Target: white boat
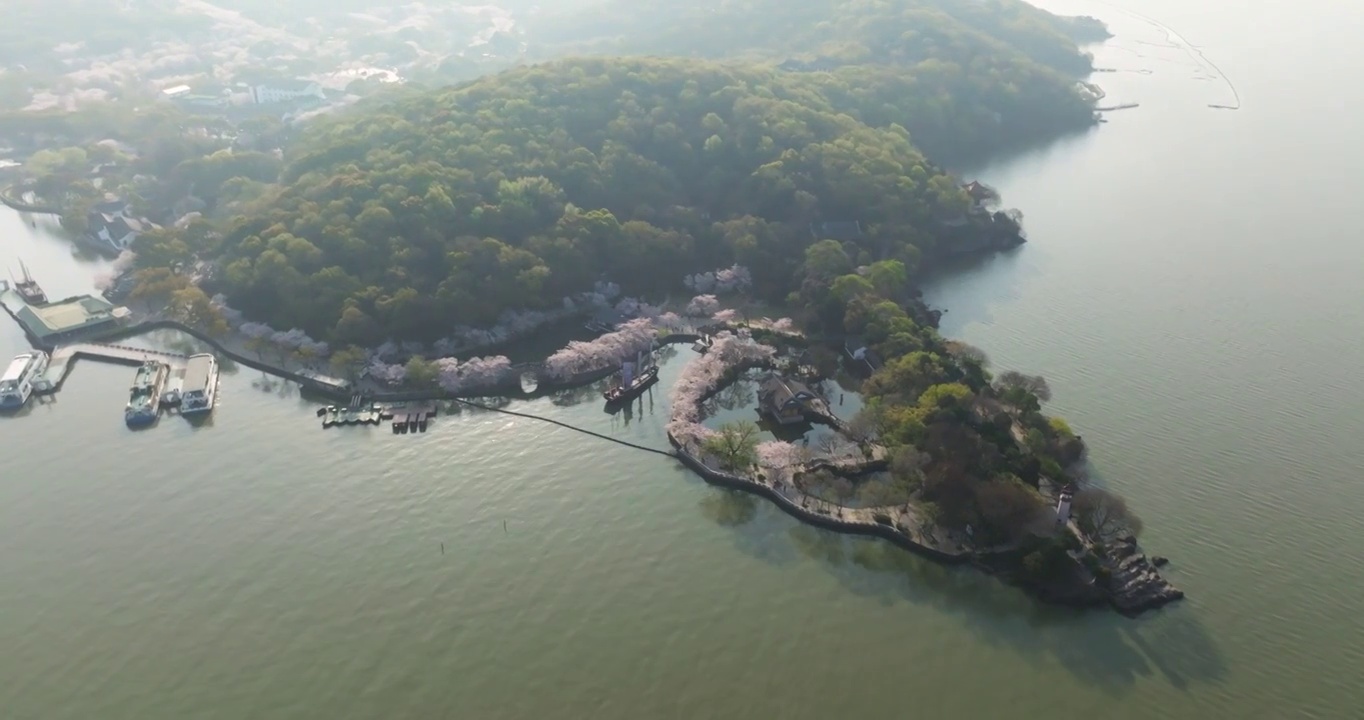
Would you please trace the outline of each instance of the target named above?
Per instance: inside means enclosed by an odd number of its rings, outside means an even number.
[[[219,373],[216,358],[211,354],[195,354],[188,359],[181,389],[180,412],[186,416],[207,414],[213,410],[215,404]]]
[[[34,351],[16,356],[0,377],[0,410],[11,411],[18,410],[25,405],[32,394],[35,382],[41,378],[48,366],[50,358],[45,352]]]

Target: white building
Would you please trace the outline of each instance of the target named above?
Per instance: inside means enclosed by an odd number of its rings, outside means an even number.
[[[155,226],[146,220],[132,216],[126,202],[119,198],[108,197],[103,201],[92,208],[88,216],[88,234],[95,243],[116,253],[129,249],[134,240],[148,229]]]
[[[191,86],[183,84],[161,90],[163,95],[166,99],[173,99],[190,94],[191,90]]]
[[[1070,489],[1061,491],[1056,510],[1056,523],[1059,525],[1064,525],[1069,522],[1071,515],[1071,511],[1073,496]]]
[[[316,82],[299,79],[300,80],[279,81],[251,86],[251,99],[258,104],[268,104],[307,98],[325,99],[325,95],[320,85]]]

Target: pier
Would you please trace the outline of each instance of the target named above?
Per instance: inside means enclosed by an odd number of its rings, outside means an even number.
[[[77,361],[83,359],[130,366],[138,366],[150,360],[162,362],[170,366],[173,376],[182,373],[188,356],[181,354],[120,345],[92,343],[80,343],[60,347],[51,352],[51,360],[44,377],[34,383],[34,392],[38,395],[49,395],[58,392]]]

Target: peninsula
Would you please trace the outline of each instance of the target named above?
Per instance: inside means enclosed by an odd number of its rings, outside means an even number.
[[[1094,126],[1096,93],[1081,81],[1093,68],[1075,41],[1103,35],[1093,21],[1059,18],[1015,0],[882,3],[820,0],[793,14],[785,2],[760,0],[685,8],[654,1],[648,27],[635,26],[641,8],[576,19],[595,31],[554,33],[554,23],[530,26],[530,46],[557,59],[437,90],[404,92],[309,122],[281,141],[277,153],[219,151],[189,163],[157,187],[169,205],[196,209],[137,235],[126,258],[132,301],[232,346],[279,346],[355,380],[452,397],[496,394],[516,381],[517,368],[505,357],[473,355],[553,322],[598,315],[599,336],[551,355],[538,370],[541,379],[566,385],[600,378],[665,334],[702,327],[715,340],[674,389],[669,436],[684,461],[713,482],[763,494],[801,518],[841,530],[879,535],[938,558],[987,566],[1049,601],[1076,604],[1110,601],[1123,612],[1138,612],[1179,597],[1134,549],[1140,522],[1118,497],[1085,481],[1082,440],[1063,421],[1040,412],[1050,393],[1043,379],[1012,372],[990,373],[984,353],[938,335],[937,316],[918,297],[918,281],[953,257],[1011,248],[1025,241],[1022,220],[988,186],[953,176],[944,167]],[[706,427],[701,402],[752,367],[769,367],[778,401],[770,410],[826,422],[854,449],[851,460],[809,453],[793,442],[758,443],[748,426]],[[800,371],[815,380],[858,373],[866,409],[855,418],[836,418],[819,394],[791,391],[786,376]],[[757,321],[767,307],[789,317]],[[637,57],[639,51],[686,57]]]

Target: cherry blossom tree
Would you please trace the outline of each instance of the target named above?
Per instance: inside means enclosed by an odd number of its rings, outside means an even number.
[[[402,364],[388,364],[378,357],[374,357],[365,367],[365,374],[377,382],[393,386],[402,384],[407,376],[406,366]]]
[[[670,392],[671,404],[671,418],[672,422],[699,423],[702,418],[701,402],[718,389],[732,371],[746,367],[751,367],[768,362],[775,354],[774,348],[747,340],[728,332],[716,336],[709,350],[686,365]]]
[[[649,349],[655,342],[656,332],[652,322],[644,317],[622,323],[616,331],[605,334],[591,341],[575,341],[547,358],[543,366],[546,376],[556,379],[567,379],[588,371],[598,370],[618,364]]]
[[[726,309],[721,309],[713,313],[712,320],[722,323],[733,323],[740,319],[740,313],[734,309],[728,308]]]
[[[124,250],[106,271],[100,273],[95,279],[94,283],[96,288],[102,292],[108,291],[114,287],[118,279],[131,268],[135,257],[134,253],[128,250]]]
[[[752,286],[752,275],[746,267],[737,264],[730,267],[715,271],[715,290],[718,294],[739,293],[747,291]]]
[[[741,293],[749,289],[752,283],[751,274],[747,268],[737,264],[731,267],[708,272],[689,275],[684,278],[684,284],[695,292],[706,294],[714,293],[719,294]]]
[[[781,441],[770,441],[757,444],[756,451],[758,463],[763,467],[776,470],[784,469],[800,465],[805,462],[807,453],[804,449],[792,443]]]
[[[685,311],[687,315],[695,317],[703,317],[710,315],[720,310],[720,304],[717,297],[712,294],[703,294],[695,297],[690,301]]]
[[[438,385],[448,392],[457,393],[491,391],[508,380],[514,374],[510,360],[504,356],[474,357],[461,364],[453,358],[443,358],[436,361]]]
[[[614,308],[619,315],[629,318],[655,318],[662,314],[662,309],[633,297],[626,297],[619,301]]]
[[[266,324],[254,322],[245,322],[240,325],[238,329],[240,333],[248,338],[255,339],[265,339],[271,337],[275,331]]]
[[[680,315],[672,312],[664,312],[654,318],[655,325],[663,329],[671,331],[677,331],[685,329],[688,324]]]
[[[717,433],[697,422],[681,421],[674,421],[667,424],[665,429],[668,435],[689,452],[694,452]]]
[[[287,331],[274,332],[271,336],[271,342],[283,349],[288,350],[295,350],[306,343],[311,342],[311,338],[301,329],[295,328]]]

